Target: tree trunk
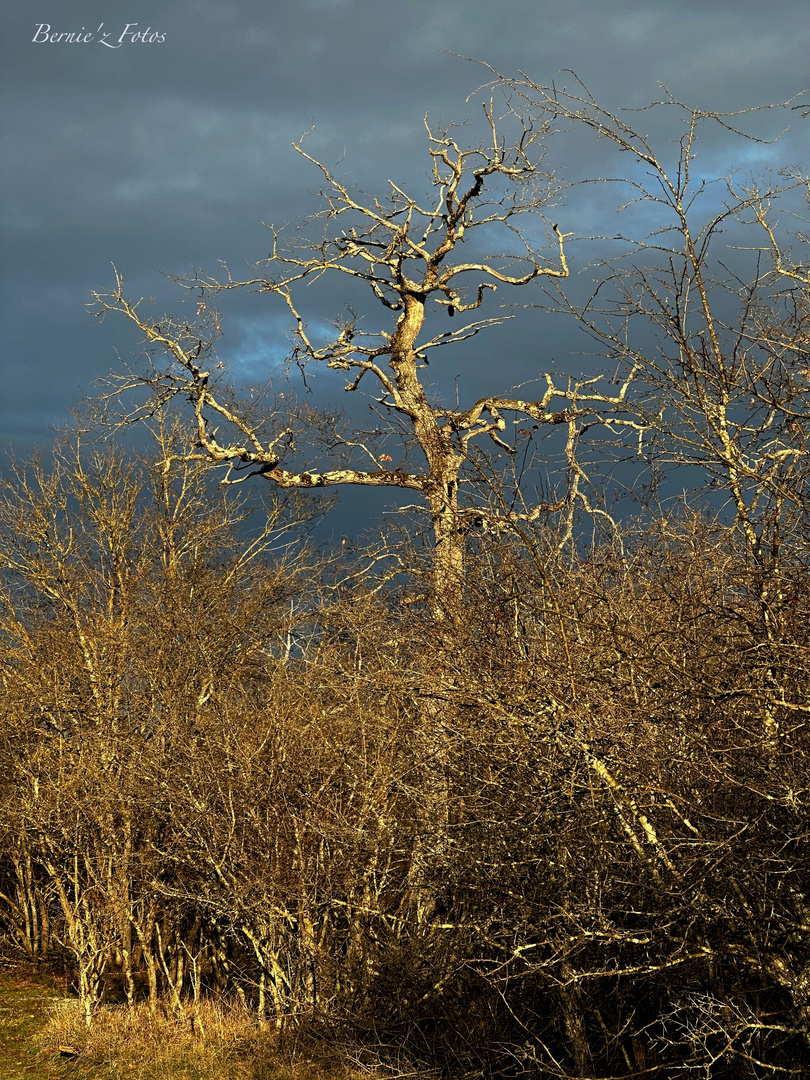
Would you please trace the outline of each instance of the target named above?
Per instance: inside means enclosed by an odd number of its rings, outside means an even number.
[[[433,556],[432,579],[432,614],[435,622],[452,625],[459,620],[462,608],[460,603],[464,577],[464,536],[459,516],[457,496],[458,485],[456,477],[458,464],[445,469],[437,494],[430,498],[430,506],[435,546]]]

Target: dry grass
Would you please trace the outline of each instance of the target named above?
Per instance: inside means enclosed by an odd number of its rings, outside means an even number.
[[[395,1080],[391,1071],[358,1067],[348,1052],[310,1040],[297,1040],[293,1046],[282,1049],[276,1032],[258,1029],[254,1015],[240,1003],[206,1001],[178,1016],[165,1009],[153,1016],[144,1003],[131,1009],[122,1005],[102,1007],[88,1032],[78,1001],[65,999],[54,1008],[51,1018],[39,1038],[41,1056],[55,1072],[79,1080],[121,1080],[122,1076],[138,1080],[384,1080]],[[416,1080],[417,1074],[409,1070],[407,1075]]]

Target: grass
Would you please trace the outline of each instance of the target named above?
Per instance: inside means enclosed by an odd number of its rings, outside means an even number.
[[[99,1010],[88,1032],[77,1001],[65,1001],[53,1015],[39,1038],[43,1054],[52,1059],[60,1055],[60,1047],[71,1047],[77,1052],[70,1063],[70,1075],[78,1080],[108,1080],[131,1077],[135,1080],[252,1080],[259,1077],[253,1067],[256,1060],[260,1039],[252,1018],[237,1006],[227,1007],[208,1002],[201,1006],[193,1024],[191,1014],[178,1016],[163,1012],[153,1017],[144,1003],[130,1009],[124,1005],[107,1006]]]
[[[48,1024],[54,1008],[65,996],[64,984],[55,978],[23,970],[12,972],[0,972],[0,1080],[47,1080],[58,1075],[40,1057],[37,1039]]]
[[[165,1009],[153,1017],[144,1003],[130,1009],[124,1005],[106,1005],[99,1010],[88,1032],[77,1000],[54,978],[28,972],[0,972],[0,1080],[376,1080],[395,1080],[391,1072],[355,1066],[346,1052],[311,1040],[282,1050],[275,1032],[258,1030],[254,1014],[238,1002],[206,1001],[178,1016]]]

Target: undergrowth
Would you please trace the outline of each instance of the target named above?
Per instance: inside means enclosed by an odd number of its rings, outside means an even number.
[[[78,1080],[111,1080],[129,1076],[134,1080],[361,1080],[394,1076],[390,1070],[383,1071],[354,1061],[349,1047],[327,1046],[312,1037],[282,1038],[276,1030],[259,1029],[254,1014],[239,1001],[203,1001],[179,1014],[166,1008],[151,1013],[146,1003],[134,1005],[106,1005],[99,1009],[89,1030],[78,1000],[65,998],[54,1005],[49,1021],[37,1038],[42,1063],[55,1075]],[[409,1077],[421,1075],[408,1068]]]

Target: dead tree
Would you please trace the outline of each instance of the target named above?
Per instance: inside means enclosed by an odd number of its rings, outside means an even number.
[[[323,238],[284,245],[283,231],[272,229],[272,252],[247,281],[198,275],[180,283],[199,294],[198,314],[209,317],[205,331],[170,318],[153,321],[141,304],[126,299],[120,276],[113,292],[96,294],[99,315],[116,310],[135,322],[149,345],[163,352],[168,362],[139,376],[123,375],[117,391],[146,383],[155,395],[147,409],[181,395],[195,412],[198,455],[227,468],[226,484],[259,475],[282,488],[312,489],[344,485],[397,488],[415,492],[429,512],[433,539],[432,595],[435,618],[444,618],[453,605],[463,573],[466,536],[475,525],[506,527],[560,510],[571,516],[577,503],[587,503],[585,475],[576,460],[576,445],[583,431],[600,422],[600,409],[622,413],[633,373],[604,393],[593,379],[579,381],[542,376],[543,394],[534,401],[496,391],[451,409],[439,403],[426,382],[425,371],[436,349],[459,344],[514,317],[502,309],[487,318],[474,318],[498,289],[512,293],[540,282],[567,278],[566,235],[556,223],[546,226],[553,254],[538,251],[520,226],[529,215],[535,222],[559,190],[554,175],[544,170],[541,140],[552,132],[553,124],[521,124],[509,145],[500,133],[491,102],[483,107],[489,136],[479,148],[462,149],[450,128],[437,134],[427,126],[433,193],[426,199],[412,197],[392,181],[384,200],[357,194],[298,143],[294,148],[323,173],[322,208],[313,216],[324,223]],[[330,430],[327,468],[289,465],[299,428],[318,421],[312,414],[283,423],[232,392],[218,379],[213,342],[221,331],[211,298],[230,290],[251,290],[278,296],[287,306],[293,319],[291,365],[322,365],[347,374],[346,392],[367,391],[383,430],[339,435]],[[513,509],[477,497],[464,468],[481,439],[499,455],[515,455],[518,437],[506,418],[542,429],[567,430],[563,454],[565,482],[551,499],[522,501]],[[388,326],[369,332],[352,307],[336,324],[333,339],[320,345],[305,321],[300,290],[323,276],[341,275],[382,307]],[[443,309],[460,324],[432,333],[429,320]],[[383,450],[398,440],[400,462]],[[493,252],[467,259],[465,248]],[[408,459],[407,447],[416,444],[417,453]]]

